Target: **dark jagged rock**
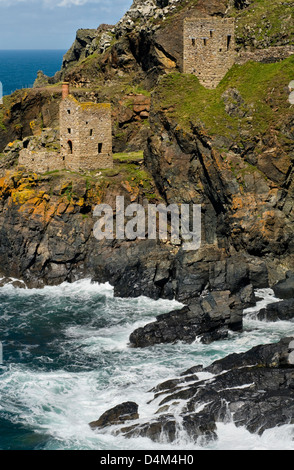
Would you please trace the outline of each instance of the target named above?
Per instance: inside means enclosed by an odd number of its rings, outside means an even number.
[[[77,63],[81,58],[85,58],[87,55],[87,48],[89,48],[97,37],[99,33],[97,29],[79,29],[76,34],[76,37],[74,42],[70,49],[68,50],[63,59],[62,70],[73,65],[71,64]]]
[[[277,343],[257,346],[244,353],[230,355],[202,369],[202,372],[214,374],[205,379],[191,375],[191,381],[185,380],[193,370],[189,370],[182,374],[183,380],[177,379],[166,382],[154,388],[156,401],[160,397],[159,409],[150,422],[136,424],[126,427],[119,427],[115,430],[116,434],[120,433],[127,437],[141,436],[148,437],[155,441],[159,441],[164,434],[167,441],[174,442],[178,430],[185,431],[191,440],[201,443],[217,439],[216,422],[234,422],[236,426],[244,426],[248,431],[262,435],[265,430],[286,424],[294,423],[294,339],[290,337],[283,339]],[[180,403],[177,411],[173,412],[176,403]],[[197,366],[195,370],[201,374],[201,367]]]
[[[294,298],[289,299],[279,302],[277,302],[267,305],[266,308],[262,309],[258,312],[257,317],[260,320],[275,321],[284,320],[288,321],[294,318]]]
[[[135,420],[139,418],[138,411],[138,405],[133,402],[125,402],[125,403],[118,405],[110,410],[106,412],[96,421],[92,422],[89,424],[92,429],[103,428],[107,426],[113,425],[122,424],[128,421]]]
[[[158,316],[157,321],[135,331],[130,335],[130,342],[133,347],[144,347],[161,343],[172,343],[178,341],[183,341],[189,343],[194,342],[197,337],[201,336],[203,342],[208,343],[217,339],[221,339],[227,336],[229,329],[237,331],[242,329],[242,309],[236,298],[230,296],[230,291],[219,291],[210,293],[198,299],[194,299],[190,304],[182,309]]]
[[[146,437],[150,439],[155,442],[159,441],[159,436],[163,435],[167,436],[167,439],[171,442],[175,441],[177,425],[176,426],[176,421],[172,415],[164,415],[159,418],[155,421],[148,424],[137,427],[136,425],[124,428],[121,430],[125,437],[133,437],[135,436]]]
[[[163,415],[148,424],[139,425],[135,425],[121,429],[120,431],[126,438],[137,437],[146,437],[155,442],[159,442],[160,438],[164,437],[169,442],[175,441],[178,427],[177,421],[173,415]],[[199,413],[196,420],[194,414],[187,415],[183,417],[183,427],[187,432],[188,436],[195,441],[199,438],[202,443],[217,439],[216,430],[216,422],[206,413]]]
[[[276,297],[282,299],[287,299],[294,298],[294,273],[292,272],[287,272],[285,280],[282,280],[273,286],[273,289]]]

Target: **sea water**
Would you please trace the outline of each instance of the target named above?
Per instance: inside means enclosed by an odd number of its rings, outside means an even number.
[[[158,345],[144,349],[134,349],[129,346],[129,335],[133,330],[154,320],[157,315],[183,306],[177,302],[162,300],[156,301],[143,297],[132,299],[114,298],[112,286],[95,284],[88,280],[82,280],[74,283],[40,289],[27,289],[15,288],[11,284],[0,288],[0,340],[3,345],[3,365],[0,369],[0,449],[51,450],[144,450],[267,449],[294,449],[294,426],[288,425],[266,431],[261,437],[250,433],[243,428],[236,428],[232,423],[218,424],[218,440],[203,447],[194,443],[179,429],[176,442],[170,445],[163,436],[161,443],[155,443],[146,438],[126,438],[112,434],[112,427],[99,431],[92,431],[88,423],[97,419],[107,410],[125,401],[135,401],[139,406],[140,421],[145,422],[156,412],[158,405],[150,390],[159,383],[177,376],[194,365],[201,364],[205,366],[233,352],[243,352],[254,346],[279,341],[281,337],[294,335],[294,321],[272,323],[258,321],[255,317],[256,310],[269,302],[276,301],[270,289],[259,290],[258,294],[262,299],[257,307],[246,311],[243,333],[231,333],[228,339],[205,345],[196,340],[193,344]],[[179,413],[184,403],[178,403],[175,413]]]
[[[0,82],[2,82],[3,88],[3,95],[8,95],[19,89],[32,87],[37,76],[37,71],[42,70],[47,76],[53,76],[61,68],[63,57],[66,51],[64,50],[0,50]]]

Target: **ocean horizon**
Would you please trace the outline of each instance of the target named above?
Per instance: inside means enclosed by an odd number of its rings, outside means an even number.
[[[3,86],[3,96],[8,95],[19,89],[32,87],[37,76],[38,71],[41,70],[48,76],[53,76],[57,71],[61,69],[63,57],[66,52],[67,51],[62,49],[58,50],[53,49],[43,50],[39,49],[27,50],[0,50],[0,80]]]

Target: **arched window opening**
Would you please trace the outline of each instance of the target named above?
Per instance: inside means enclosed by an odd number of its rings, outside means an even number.
[[[68,143],[68,151],[71,155],[73,152],[73,146],[72,141],[69,140]]]

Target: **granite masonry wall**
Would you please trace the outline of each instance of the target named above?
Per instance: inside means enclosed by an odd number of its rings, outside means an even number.
[[[242,65],[249,61],[252,61],[264,63],[275,63],[283,60],[289,57],[294,54],[294,45],[285,45],[283,46],[275,46],[269,47],[265,49],[257,49],[253,51],[247,50],[239,52],[235,60],[236,64]]]
[[[215,88],[233,65],[235,61],[235,21],[231,18],[227,18],[223,19],[210,17],[211,18],[186,18],[184,21],[183,36],[184,34],[183,68],[183,72],[196,75],[198,77],[201,84],[208,88]]]
[[[70,95],[62,101],[60,107],[60,138],[61,154],[64,159],[66,168],[76,171],[80,169],[88,170],[113,167],[112,146],[112,129],[111,104],[80,103]]]
[[[44,173],[48,171],[60,170],[65,169],[65,163],[63,158],[58,152],[52,151],[43,151],[39,150],[33,151],[26,149],[22,149],[20,152],[18,165],[25,168],[30,171],[38,173]]]

